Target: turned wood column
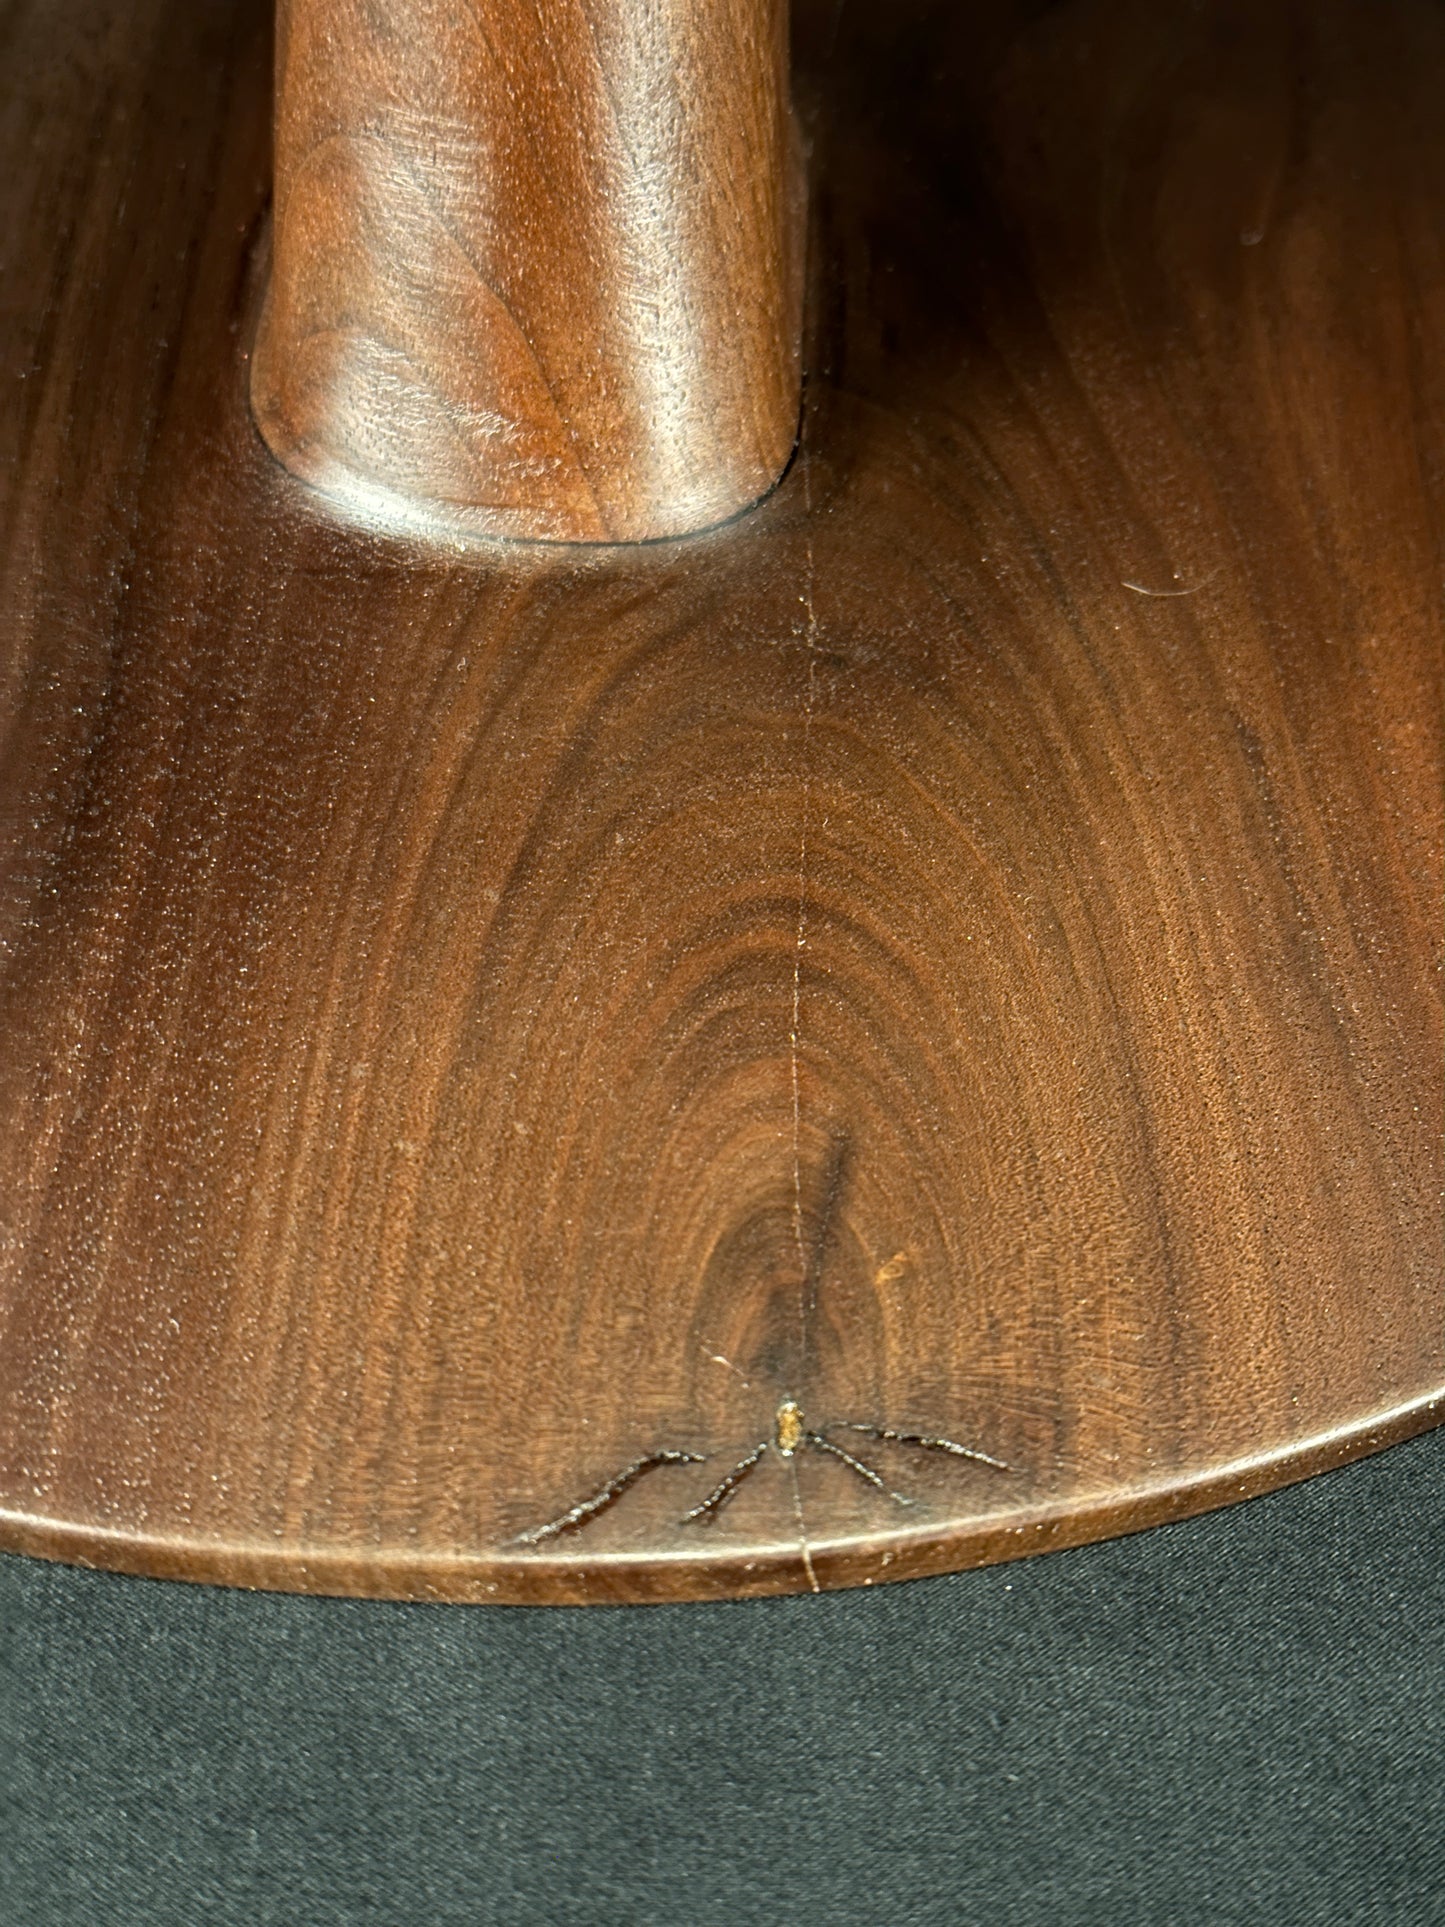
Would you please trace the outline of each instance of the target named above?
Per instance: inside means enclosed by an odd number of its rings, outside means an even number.
[[[267,443],[286,467],[357,511],[426,528],[567,541],[633,541],[689,532],[723,520],[767,492],[785,466],[795,438],[799,389],[801,187],[789,100],[786,0],[278,0],[274,261],[251,374],[254,414]]]

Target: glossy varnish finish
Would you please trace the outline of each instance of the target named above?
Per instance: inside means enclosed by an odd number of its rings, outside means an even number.
[[[785,0],[279,0],[273,264],[252,382],[257,420],[277,456],[348,509],[417,529],[598,542],[675,536],[724,520],[772,487],[792,451],[799,421],[802,194],[789,97]]]
[[[504,1600],[630,1599],[789,1590],[944,1569],[1116,1531],[1262,1489],[1426,1425],[1441,1410],[1439,561],[1445,28],[1427,6],[1331,4],[827,10],[803,22],[815,230],[809,403],[802,455],[762,509],[710,537],[638,551],[432,550],[341,524],[267,455],[249,422],[245,358],[264,259],[269,53],[260,1],[30,0],[7,9],[6,197],[22,221],[4,313],[7,399],[3,1191],[0,1489],[6,1545],[135,1570],[307,1589]],[[843,1429],[848,1423],[950,1439],[1012,1468]],[[905,1507],[815,1440],[876,1467]],[[727,1504],[696,1510],[761,1445]]]

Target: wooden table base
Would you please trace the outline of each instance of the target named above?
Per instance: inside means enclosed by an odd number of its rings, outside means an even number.
[[[270,55],[265,0],[17,0],[6,11],[5,508],[0,1313],[0,1544],[131,1571],[303,1590],[500,1601],[672,1599],[840,1586],[964,1566],[1141,1526],[1277,1485],[1427,1426],[1445,1411],[1440,1228],[1440,640],[1445,22],[1423,3],[833,6],[799,18],[813,201],[807,412],[802,454],[764,506],[712,536],[636,549],[425,548],[339,522],[265,452],[245,402],[266,221]]]

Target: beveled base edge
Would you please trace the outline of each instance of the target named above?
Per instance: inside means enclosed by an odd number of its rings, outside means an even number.
[[[800,442],[801,400],[793,440],[775,471],[735,500],[690,514],[684,508],[673,526],[660,526],[636,537],[591,537],[541,522],[535,512],[476,504],[444,503],[409,494],[358,473],[325,451],[286,440],[275,423],[252,405],[251,416],[258,438],[270,457],[304,493],[313,511],[368,534],[461,553],[499,547],[605,554],[618,550],[644,549],[706,537],[731,526],[769,500],[790,471]]]
[[[737,1548],[711,1558],[617,1554],[584,1564],[543,1553],[459,1554],[452,1558],[419,1557],[400,1548],[363,1555],[337,1548],[300,1549],[260,1544],[186,1543],[0,1510],[0,1551],[125,1575],[262,1591],[399,1602],[501,1605],[647,1605],[765,1597],[847,1589],[974,1569],[1104,1540],[1223,1508],[1361,1459],[1445,1423],[1444,1387],[1350,1427],[1322,1434],[1261,1458],[1240,1459],[1186,1478],[1102,1494],[1080,1505],[1036,1507],[928,1530],[892,1533],[842,1544],[816,1543],[788,1555]]]

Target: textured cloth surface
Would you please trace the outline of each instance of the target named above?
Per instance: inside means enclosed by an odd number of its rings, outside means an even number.
[[[1201,1520],[986,1572],[814,1599],[588,1611],[421,1607],[239,1594],[0,1560],[0,1917],[8,1927],[158,1927],[468,1923],[668,1923],[668,1927],[909,1927],[909,1923],[1445,1923],[1445,1430],[1310,1483]]]

